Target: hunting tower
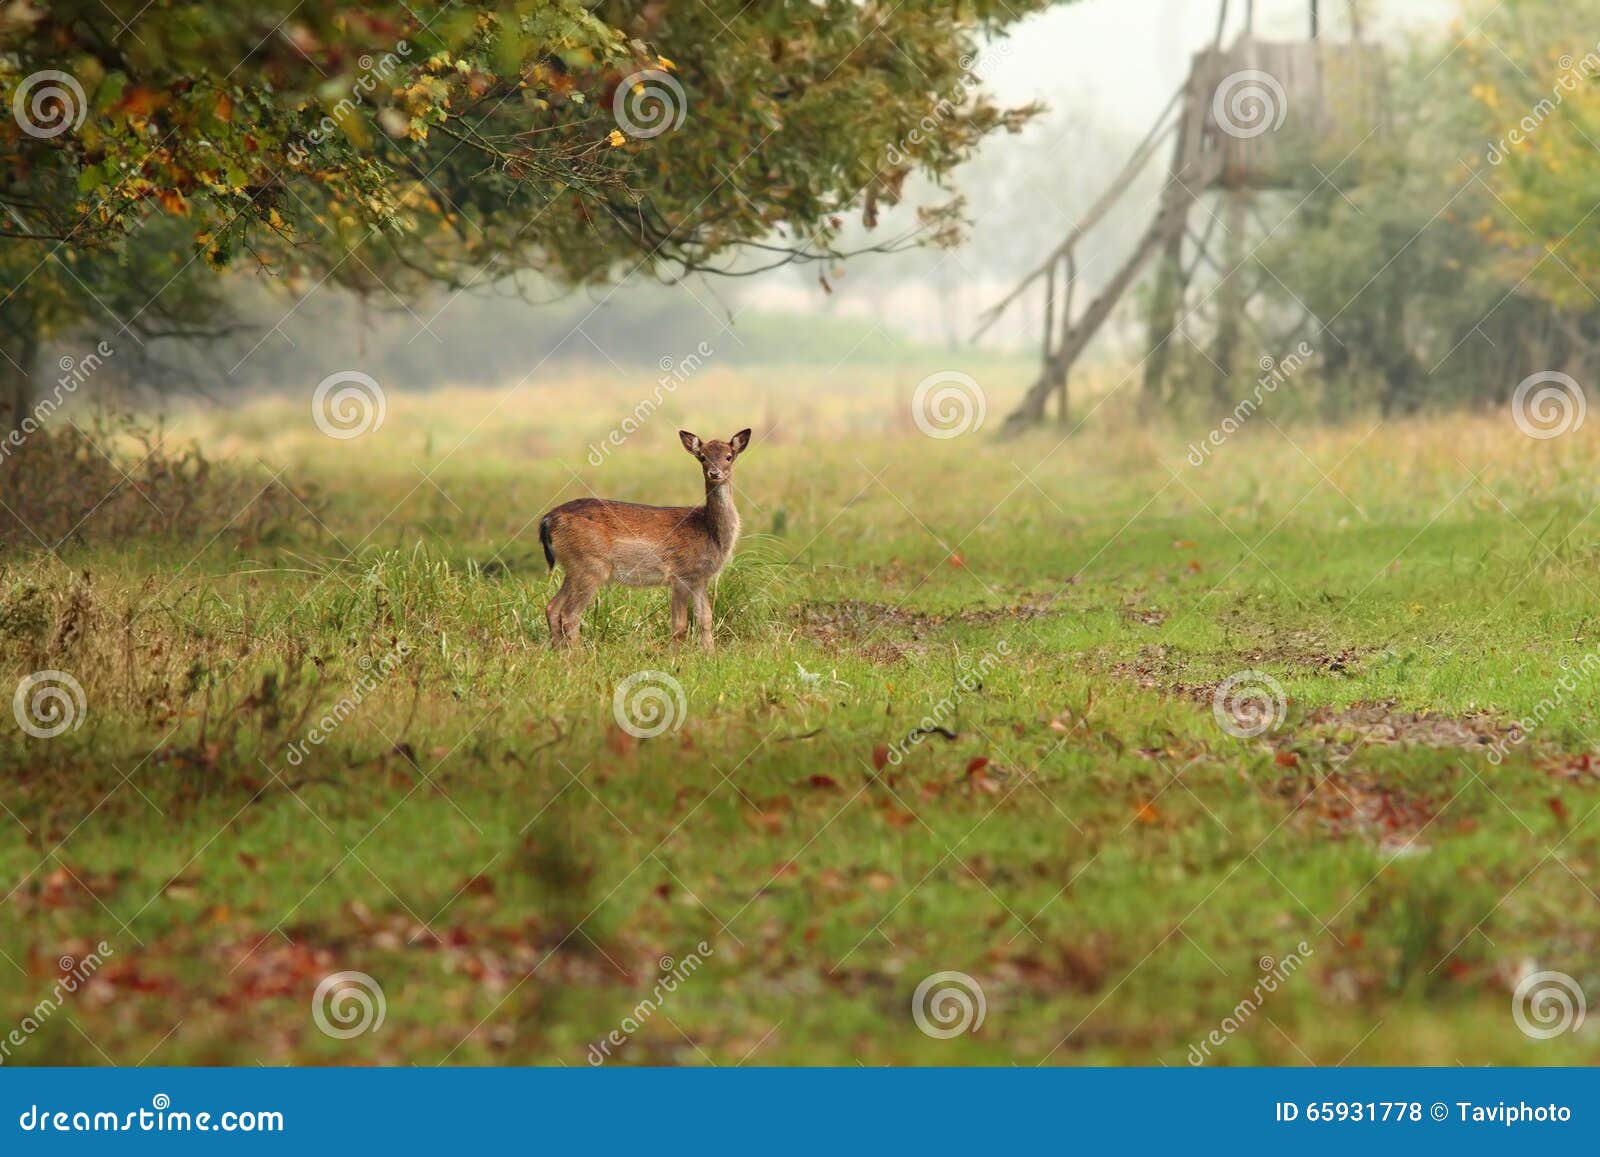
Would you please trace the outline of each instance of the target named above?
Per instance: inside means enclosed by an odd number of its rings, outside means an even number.
[[[1224,47],[1229,2],[1221,0],[1216,41],[1193,57],[1190,73],[1120,172],[1067,236],[981,319],[980,334],[1010,307],[1036,294],[1044,317],[1040,375],[1005,423],[1006,434],[1043,422],[1050,399],[1056,397],[1060,421],[1068,419],[1068,377],[1074,364],[1152,260],[1160,259],[1151,305],[1148,349],[1143,368],[1147,394],[1161,392],[1173,338],[1182,324],[1190,282],[1202,262],[1222,278],[1210,296],[1217,316],[1213,344],[1227,366],[1249,303],[1234,274],[1247,256],[1241,244],[1251,199],[1261,193],[1290,193],[1298,200],[1335,176],[1344,187],[1359,180],[1358,155],[1362,145],[1378,131],[1383,110],[1384,62],[1380,49],[1361,40],[1358,5],[1350,3],[1350,39],[1338,43],[1319,36],[1318,3],[1311,1],[1308,39],[1272,42],[1254,36],[1254,0],[1246,0],[1243,32]],[[1092,299],[1076,310],[1077,245],[1117,204],[1169,141],[1167,173],[1153,219],[1132,252]],[[1220,200],[1227,235],[1220,258],[1211,252],[1216,212],[1198,232],[1189,223],[1194,204],[1208,194]]]

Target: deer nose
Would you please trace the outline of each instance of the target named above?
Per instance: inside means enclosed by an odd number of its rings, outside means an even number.
[[[724,480],[726,476],[726,472],[720,469],[715,468],[711,468],[706,471],[708,479],[715,481],[720,481]]]

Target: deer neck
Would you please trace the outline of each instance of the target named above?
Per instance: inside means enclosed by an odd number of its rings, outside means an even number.
[[[713,536],[720,547],[727,551],[731,551],[740,529],[740,519],[735,507],[730,483],[713,484],[708,482],[706,490],[706,512]]]

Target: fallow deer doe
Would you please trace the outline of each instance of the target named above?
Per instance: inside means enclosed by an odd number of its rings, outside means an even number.
[[[733,462],[748,446],[752,431],[744,428],[727,441],[704,441],[689,431],[678,431],[684,447],[701,462],[705,481],[706,504],[695,507],[663,507],[592,498],[574,500],[549,511],[540,522],[540,539],[550,568],[560,565],[565,573],[563,584],[546,608],[552,646],[568,645],[579,638],[581,618],[602,585],[667,586],[671,592],[672,640],[683,641],[689,625],[689,605],[692,600],[701,643],[709,650],[714,642],[708,583],[724,568],[733,553],[741,525],[732,494]]]

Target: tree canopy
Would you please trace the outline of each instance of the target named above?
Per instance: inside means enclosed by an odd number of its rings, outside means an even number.
[[[984,37],[1046,0],[745,2],[741,0],[514,0],[508,4],[465,0],[263,5],[253,0],[0,0],[0,98],[13,114],[0,121],[0,270],[4,281],[5,353],[14,364],[40,339],[97,312],[146,335],[184,331],[183,316],[204,315],[211,271],[252,267],[298,286],[331,283],[404,295],[427,283],[463,287],[525,269],[577,284],[633,272],[733,271],[736,251],[754,251],[768,263],[832,258],[844,215],[859,212],[868,224],[901,199],[913,171],[938,184],[995,129],[1018,126],[1031,110],[998,108],[975,81],[970,67]],[[924,239],[951,242],[959,228],[959,201],[920,206],[916,230]]]

